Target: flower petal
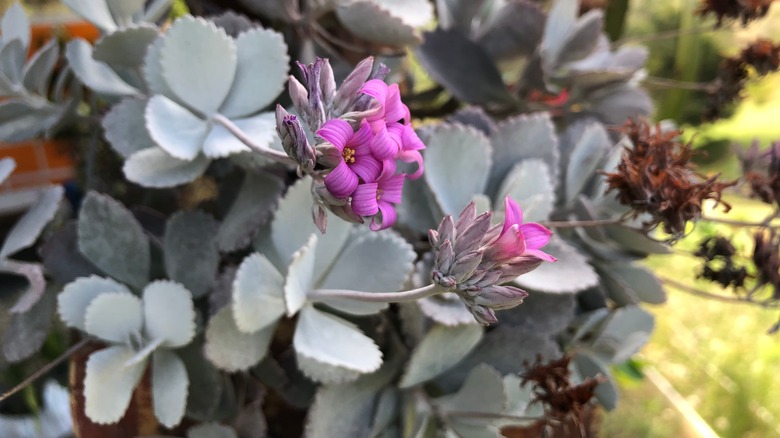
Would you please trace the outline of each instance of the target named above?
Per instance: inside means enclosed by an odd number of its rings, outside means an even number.
[[[382,126],[376,133],[372,141],[370,146],[372,154],[379,160],[386,160],[395,157],[399,151],[398,143],[390,136],[385,126]]]
[[[405,174],[397,174],[383,180],[379,180],[379,187],[382,191],[380,199],[383,201],[389,202],[395,204],[399,204],[401,201],[403,185],[405,178]]]
[[[517,257],[526,253],[526,245],[522,235],[519,231],[519,225],[514,224],[501,233],[497,239],[491,243],[490,247],[484,257],[493,260],[506,260]]]
[[[392,177],[396,172],[397,168],[397,164],[394,158],[390,159],[384,160],[382,162],[382,170],[377,180],[383,180]]]
[[[557,261],[557,258],[540,250],[536,249],[527,249],[523,255],[529,256],[533,256],[545,261],[552,262]]]
[[[385,111],[385,119],[388,123],[397,122],[404,119],[406,115],[406,111],[401,101],[399,88],[397,84],[390,84],[387,89],[387,95],[384,103]]]
[[[337,198],[345,198],[353,193],[358,185],[358,177],[343,160],[325,177],[324,181],[327,189]]]
[[[529,223],[520,225],[520,230],[526,243],[527,249],[539,249],[546,245],[550,240],[552,233],[549,229],[537,223]]]
[[[414,129],[411,125],[403,125],[404,129],[402,138],[403,150],[407,151],[412,150],[418,150],[425,149],[425,145],[416,133]]]
[[[366,94],[378,100],[380,104],[384,106],[387,97],[388,91],[388,86],[384,81],[376,79],[371,79],[373,80],[366,81],[360,91],[361,93]]]
[[[423,158],[419,151],[412,150],[410,151],[404,151],[400,153],[398,158],[404,162],[409,163],[416,162],[418,166],[417,170],[413,173],[408,175],[408,177],[411,181],[417,179],[423,175],[424,169],[424,165]]]
[[[355,150],[356,156],[366,155],[371,153],[371,144],[374,138],[374,134],[369,123],[366,119],[363,119],[359,128],[358,131],[353,134],[351,139],[347,142],[348,146]]]
[[[354,132],[350,124],[342,119],[331,119],[326,122],[322,126],[316,133],[319,136],[330,143],[341,151],[353,136]]]
[[[361,216],[373,216],[379,211],[377,203],[377,193],[378,183],[365,183],[359,185],[357,187],[352,195],[352,200],[351,205],[354,212]]]
[[[355,162],[349,165],[350,169],[356,174],[362,178],[364,182],[375,182],[382,170],[382,163],[371,155],[357,156],[356,154],[355,158]]]
[[[508,196],[505,199],[505,216],[502,234],[510,227],[515,224],[520,225],[522,224],[523,216],[522,211],[518,204]]]
[[[388,228],[392,227],[396,221],[397,217],[396,211],[392,204],[382,201],[378,202],[381,218],[381,222],[377,224],[377,216],[375,216],[370,225],[370,229],[373,231],[377,231]]]

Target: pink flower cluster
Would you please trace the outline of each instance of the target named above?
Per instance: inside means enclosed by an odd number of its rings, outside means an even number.
[[[352,211],[360,216],[372,218],[370,228],[375,231],[391,227],[396,221],[395,205],[401,202],[402,189],[405,178],[416,179],[422,175],[424,168],[420,150],[426,148],[411,126],[409,108],[401,102],[399,89],[396,84],[388,85],[383,81],[374,79],[366,82],[360,91],[378,103],[359,124],[356,131],[346,120],[336,118],[325,122],[317,132],[318,136],[331,143],[340,153],[338,164],[324,179],[325,186],[334,197],[344,199],[351,197]],[[417,164],[417,170],[411,174],[397,173],[397,160]]]

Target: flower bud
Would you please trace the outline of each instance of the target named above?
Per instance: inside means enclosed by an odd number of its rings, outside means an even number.
[[[440,246],[437,252],[434,266],[436,270],[449,275],[452,265],[455,259],[455,255],[452,246],[451,242],[449,240],[445,240]]]
[[[358,92],[369,77],[373,68],[374,57],[368,57],[359,63],[347,77],[338,90],[333,101],[333,117],[339,117],[346,112],[350,111],[350,109],[359,96]]]
[[[281,105],[277,105],[276,114],[277,131],[280,137],[284,149],[288,156],[297,162],[304,173],[309,173],[314,169],[315,163],[315,149],[311,146],[300,122],[295,115],[288,113]]]
[[[293,76],[289,76],[288,83],[289,94],[293,104],[299,114],[305,114],[308,107],[308,93],[303,85]]]
[[[472,276],[482,260],[482,251],[472,251],[461,256],[459,255],[455,262],[452,265],[450,269],[450,275],[454,276],[456,280],[460,283],[466,280]]]
[[[516,287],[510,286],[498,286],[494,285],[483,289],[482,291],[473,298],[473,302],[478,305],[488,307],[494,310],[502,310],[514,307],[522,303],[524,299],[528,296],[527,292]]]
[[[495,312],[491,309],[483,306],[474,304],[475,305],[467,305],[468,309],[479,323],[486,326],[498,322]]]

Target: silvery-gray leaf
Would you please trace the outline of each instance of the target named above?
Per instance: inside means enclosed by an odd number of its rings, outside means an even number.
[[[480,424],[476,425],[468,423],[468,420],[464,418],[463,420],[456,420],[451,423],[451,429],[448,429],[445,433],[445,438],[504,438],[504,436],[496,425],[486,425]],[[495,420],[492,422],[500,423],[500,420]]]
[[[29,61],[25,64],[22,83],[26,89],[43,96],[47,95],[49,84],[57,61],[59,57],[59,46],[56,39],[52,38],[36,52],[32,56]]]
[[[152,147],[135,152],[128,158],[123,167],[123,173],[128,180],[145,187],[160,188],[172,187],[192,182],[204,173],[212,161],[203,155],[199,155],[191,160],[181,160],[172,156],[162,149],[157,147]]]
[[[582,135],[575,145],[568,160],[565,178],[565,196],[566,202],[571,202],[581,192],[585,185],[593,176],[597,168],[612,145],[607,132],[603,125],[595,123],[587,126],[584,130]]]
[[[632,305],[615,310],[602,328],[593,343],[592,349],[608,358],[614,363],[621,363],[627,360],[634,354],[648,341],[654,327],[654,316],[640,307]]]
[[[26,49],[21,40],[14,39],[4,45],[0,50],[0,71],[1,75],[13,91],[10,95],[14,95],[22,92],[22,83],[24,67],[24,62],[26,58]]]
[[[53,218],[58,209],[64,193],[63,186],[51,186],[41,190],[40,196],[36,202],[22,217],[7,234],[5,241],[0,251],[0,258],[8,257],[21,250],[29,247],[34,244],[45,227]]]
[[[87,308],[94,299],[101,294],[109,292],[121,292],[129,294],[131,293],[127,287],[109,278],[102,278],[94,275],[86,278],[80,278],[66,285],[63,290],[58,296],[58,313],[67,326],[81,330],[86,332],[85,319]]]
[[[110,342],[126,344],[141,333],[144,321],[141,300],[133,294],[125,292],[104,292],[95,297],[87,307],[84,317],[84,326],[87,333]]]
[[[398,390],[394,388],[385,388],[380,394],[376,404],[375,412],[373,419],[370,438],[388,438],[394,435],[383,435],[394,426],[393,423],[398,412],[400,395]]]
[[[244,259],[237,272],[233,285],[233,298],[232,305],[236,326],[245,333],[251,333],[273,324],[286,314],[284,291],[284,279],[275,267],[261,253],[254,253]]]
[[[426,169],[424,176],[436,199],[445,214],[457,214],[471,201],[473,196],[484,191],[488,178],[491,161],[492,149],[489,141],[482,133],[474,128],[461,125],[443,125],[436,128],[430,137],[425,151]]]
[[[316,248],[318,240],[316,234],[311,234],[306,244],[299,249],[293,256],[288,269],[284,286],[284,298],[287,311],[287,316],[293,316],[305,305],[309,292],[313,289],[315,278],[313,277],[316,252]]]
[[[7,157],[0,159],[0,185],[9,177],[16,167],[16,163],[14,159],[10,157]]]
[[[146,127],[152,139],[163,149],[172,156],[181,160],[191,161],[197,157],[203,148],[203,144],[210,129],[208,122],[198,117],[185,108],[165,96],[155,95],[148,101],[145,112]]]
[[[590,96],[591,111],[598,115],[608,124],[622,124],[628,118],[647,117],[652,111],[653,105],[651,100],[645,91],[631,85],[625,84],[603,90]]]
[[[107,33],[114,31],[117,27],[105,0],[63,0],[64,3],[77,14]]]
[[[550,169],[545,162],[537,158],[522,160],[512,168],[498,190],[497,195],[494,199],[494,204],[503,211],[505,197],[509,196],[523,209],[523,222],[535,222],[547,220],[554,209],[555,199],[555,191]]]
[[[259,230],[266,222],[272,214],[282,192],[284,185],[280,179],[268,173],[261,173],[247,172],[239,193],[222,222],[217,235],[217,241],[220,251],[231,252],[249,245]]]
[[[188,392],[189,380],[183,361],[173,352],[165,349],[155,351],[152,357],[152,396],[155,415],[162,425],[169,428],[176,426],[184,416]]]
[[[188,379],[196,384],[190,385],[186,402],[186,412],[187,416],[199,421],[206,421],[215,420],[214,415],[217,410],[221,398],[224,391],[222,374],[204,356],[202,342],[194,342],[176,352],[184,363]]]
[[[477,36],[476,41],[493,59],[502,59],[521,55],[528,56],[535,50],[541,40],[544,28],[545,15],[538,5],[526,0],[508,2],[501,8],[495,19],[483,26],[484,31]]]
[[[56,437],[67,436],[72,433],[73,428],[70,410],[69,394],[67,388],[61,386],[53,378],[49,378],[44,385],[43,392],[42,409],[33,414],[28,415],[8,414],[0,414],[0,430],[9,437],[31,437],[35,436]]]
[[[440,84],[461,101],[474,104],[499,103],[508,103],[514,99],[506,87],[499,71],[491,58],[482,48],[455,29],[445,30],[438,29],[432,32],[425,33],[424,42],[415,49],[415,53],[425,69],[436,82]]]
[[[171,8],[171,0],[149,0],[142,17],[143,21],[152,23],[159,22],[163,17]]]
[[[229,372],[245,370],[253,366],[265,357],[277,326],[271,325],[263,329],[250,334],[240,331],[237,327],[230,307],[226,306],[210,318],[205,334],[205,340],[204,354],[216,367]]]
[[[36,137],[56,123],[59,117],[58,108],[48,102],[35,102],[25,99],[17,99],[13,98],[0,102],[0,140],[4,141],[13,142],[21,141],[31,139]]]
[[[487,364],[482,363],[473,368],[458,391],[453,396],[434,400],[438,407],[448,418],[449,424],[460,436],[489,437],[500,437],[501,435],[492,424],[496,419],[488,418],[468,417],[460,413],[470,412],[488,414],[502,414],[507,406],[507,396],[505,392],[502,376],[498,371]],[[478,432],[481,428],[482,433]]]
[[[471,351],[482,338],[483,330],[481,326],[474,324],[464,324],[456,326],[435,325],[415,348],[410,358],[405,372],[399,384],[399,388],[408,388],[431,379],[453,367]]]
[[[219,256],[215,238],[220,224],[210,215],[199,210],[194,211],[179,211],[170,218],[166,226],[164,241],[164,260],[167,274],[169,278],[182,284],[197,298],[207,293],[216,276],[219,263]]]
[[[540,52],[546,66],[554,65],[559,57],[564,46],[568,40],[574,28],[576,27],[579,7],[579,2],[568,0],[555,0],[549,10],[541,44]]]
[[[203,153],[210,158],[221,158],[238,153],[251,151],[252,150],[220,124],[216,123],[211,128],[203,143]],[[269,147],[277,135],[275,129],[275,115],[271,112],[265,112],[252,117],[243,119],[231,120],[235,125],[255,142],[259,145]]]
[[[106,64],[95,60],[92,56],[93,49],[87,41],[81,38],[77,38],[70,41],[66,47],[66,57],[70,67],[73,71],[78,79],[88,87],[98,93],[115,96],[130,96],[139,94],[138,90],[126,82]]]
[[[434,296],[421,299],[417,301],[417,304],[424,314],[438,323],[448,326],[455,326],[463,324],[469,324],[475,321],[473,316],[464,303],[455,293],[442,293]]]
[[[414,180],[407,180],[405,183],[401,203],[396,206],[396,210],[398,217],[398,223],[410,228],[422,234],[427,233],[428,229],[435,228],[443,215],[439,213],[440,207],[436,205],[433,195],[424,178]]]
[[[94,59],[105,63],[114,68],[139,69],[143,64],[147,49],[157,38],[159,34],[159,30],[154,25],[136,25],[138,26],[124,28],[110,34],[105,35],[95,43],[93,54]]]
[[[649,54],[648,48],[641,46],[621,46],[613,53],[608,64],[608,68],[613,69],[622,69],[630,71],[635,71],[643,67],[647,61]]]
[[[380,232],[356,231],[350,236],[349,241],[328,270],[326,275],[315,285],[318,289],[349,289],[370,292],[395,291],[400,290],[413,268],[413,262],[416,256],[411,245],[400,236],[391,230]],[[359,314],[375,313],[385,307],[385,303],[360,303],[362,310]],[[352,313],[357,309],[341,306],[339,301],[325,301],[331,306],[348,313]]]
[[[205,115],[210,115],[217,111],[229,93],[232,81],[236,72],[237,60],[237,50],[234,41],[212,23],[198,17],[186,16],[176,20],[171,26],[166,35],[160,51],[160,59],[163,77],[168,86],[181,101]],[[197,52],[191,49],[197,45]]]
[[[604,19],[602,10],[598,9],[593,9],[579,17],[569,36],[560,51],[556,59],[547,59],[551,66],[557,66],[569,62],[578,60],[588,56],[595,49],[601,34]]]
[[[595,391],[595,395],[600,404],[608,411],[615,408],[619,397],[617,386],[609,370],[609,365],[594,355],[585,350],[580,352],[575,356],[574,361],[579,372],[584,378],[593,377],[600,375],[606,377],[607,380],[598,385]]]
[[[80,251],[96,266],[108,275],[132,286],[140,288],[146,285],[149,277],[151,257],[149,243],[141,226],[129,211],[117,201],[105,195],[89,192],[82,203],[78,223],[78,246]]]
[[[439,437],[439,432],[437,424],[437,421],[433,420],[431,415],[427,415],[423,414],[422,419],[417,427],[416,432],[413,436],[415,438],[435,438]]]
[[[508,416],[523,417],[537,417],[539,420],[543,418],[544,413],[540,403],[530,403],[536,397],[530,385],[521,386],[522,379],[518,376],[509,374],[503,377],[504,390],[507,397],[507,405],[505,409],[504,414]],[[499,422],[502,428],[509,425],[522,426],[529,426],[533,421],[506,418],[506,420]],[[538,415],[534,415],[534,411],[538,411]]]
[[[524,159],[537,158],[544,160],[551,172],[553,180],[557,179],[560,156],[557,136],[549,113],[545,112],[519,115],[505,120],[498,124],[496,132],[490,138],[494,151],[493,160],[487,194],[494,196],[509,172],[517,163]]]
[[[113,17],[114,17],[116,23],[121,27],[126,26],[132,23],[133,16],[142,11],[146,0],[105,0]]]
[[[190,428],[187,433],[187,438],[238,438],[238,436],[232,428],[218,423],[204,423],[197,426]]]
[[[293,341],[294,348],[298,357],[305,357],[320,363],[360,373],[369,373],[378,369],[382,363],[382,353],[372,339],[361,333],[357,327],[342,319],[316,309],[310,305],[306,305],[299,313],[299,317]]]
[[[145,287],[143,294],[144,332],[149,339],[163,339],[161,346],[171,348],[181,347],[189,343],[195,335],[195,311],[191,293],[181,284],[170,281],[158,280]]]
[[[386,362],[378,371],[362,376],[353,382],[341,384],[321,386],[316,395],[307,417],[305,432],[306,438],[353,437],[365,437],[370,436],[372,427],[371,423],[379,409],[380,390],[388,384],[395,375],[399,361]]]
[[[230,91],[220,109],[221,113],[232,119],[253,114],[267,106],[279,95],[287,81],[289,58],[287,54],[287,47],[280,33],[260,28],[256,28],[240,34],[235,42],[237,50],[237,69]]]
[[[644,234],[624,226],[612,226],[604,228],[609,238],[620,244],[621,247],[630,251],[642,254],[670,254],[672,251],[668,246],[649,238]]]
[[[500,323],[522,328],[530,332],[553,335],[558,334],[568,327],[574,317],[576,305],[576,296],[569,294],[549,294],[532,292],[523,302],[522,304],[511,309],[503,310],[497,313]]]
[[[432,17],[433,8],[427,0],[404,0],[393,2],[386,0],[359,0],[339,5],[336,10],[336,14],[342,24],[353,34],[368,41],[386,45],[397,46],[415,45],[421,43],[421,38],[415,28],[427,24]]]
[[[602,274],[602,279],[606,287],[611,291],[615,289],[623,289],[623,293],[633,298],[621,303],[628,304],[636,303],[640,301],[652,304],[661,304],[666,302],[666,294],[659,280],[652,272],[645,268],[637,265],[624,263],[612,263],[600,265],[600,271]]]
[[[445,120],[450,123],[458,123],[476,128],[484,134],[489,137],[495,133],[497,126],[491,117],[479,106],[469,106],[456,111]]]
[[[20,262],[13,260],[5,259],[7,260],[0,259],[0,272],[5,272],[24,277],[27,283],[27,287],[25,291],[10,310],[13,313],[24,313],[31,309],[34,304],[37,303],[45,291],[46,281],[44,277],[43,268],[39,263],[33,262]]]
[[[251,12],[275,20],[279,20],[288,22],[292,19],[287,12],[288,8],[294,11],[300,11],[298,0],[287,0],[284,7],[280,7],[280,3],[276,0],[239,0],[239,3],[243,5]],[[316,5],[315,2],[307,3],[308,6],[314,9]]]
[[[91,354],[86,365],[86,375],[84,381],[85,411],[90,420],[98,424],[107,424],[116,422],[123,417],[128,406],[134,389],[140,380],[146,367],[146,363],[127,364],[128,360],[135,354],[131,348],[124,346],[112,346]]]
[[[456,28],[468,36],[474,24],[475,19],[486,0],[441,0],[437,2],[437,12],[439,25],[444,29]]]
[[[142,69],[145,82],[149,90],[150,94],[162,94],[170,97],[175,96],[167,84],[163,75],[161,56],[162,47],[165,42],[165,37],[161,35],[150,44],[147,49]]]
[[[18,362],[30,357],[40,349],[46,339],[52,324],[52,319],[56,306],[56,295],[50,291],[42,296],[26,313],[11,315],[11,321],[2,334],[2,349],[3,357],[10,363]]]
[[[26,50],[30,44],[30,24],[27,15],[21,5],[15,1],[11,6],[7,8],[0,22],[0,30],[2,33],[2,42],[5,44],[15,39],[20,41]]]
[[[527,288],[535,291],[553,293],[573,293],[594,286],[600,281],[596,272],[588,262],[588,258],[574,247],[558,237],[554,235],[549,244],[542,249],[557,258],[557,262],[544,262],[536,269],[517,278],[514,282],[521,287]]]

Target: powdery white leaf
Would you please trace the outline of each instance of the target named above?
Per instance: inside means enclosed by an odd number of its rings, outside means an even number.
[[[166,225],[164,240],[164,259],[166,271],[169,278],[180,283],[191,292],[193,297],[197,298],[206,294],[216,278],[220,259],[216,243],[216,235],[220,224],[210,215],[199,210],[193,211],[179,211],[171,217]]]
[[[110,111],[103,117],[102,124],[105,137],[109,142],[114,150],[120,154],[126,160],[136,152],[157,146],[146,129],[145,116],[144,114],[147,100],[129,97],[111,107]]]
[[[448,326],[457,326],[463,324],[471,324],[475,321],[473,316],[459,297],[454,293],[446,292],[422,299],[418,300],[417,304],[422,312],[428,317],[440,324]]]
[[[53,218],[58,209],[64,194],[64,190],[62,186],[50,186],[42,190],[37,201],[22,217],[7,234],[5,241],[0,251],[0,258],[8,257],[21,250],[29,247],[34,244],[45,227]]]
[[[541,41],[546,17],[539,5],[528,1],[514,1],[505,4],[484,29],[481,28],[476,40],[490,55],[494,59],[504,59],[520,55],[527,56],[532,54]],[[477,3],[470,0],[466,0],[465,3]]]
[[[354,381],[359,378],[362,374],[358,371],[337,366],[323,363],[312,358],[296,354],[295,363],[299,371],[310,380],[325,385],[336,385]]]
[[[95,43],[93,54],[94,59],[105,63],[112,67],[117,68],[137,69],[142,65],[145,58],[147,47],[158,38],[159,31],[155,26],[149,25],[140,25],[132,27],[124,28],[110,34],[105,35]],[[128,0],[120,0],[124,3]]]
[[[579,372],[584,378],[593,377],[599,375],[607,379],[598,385],[595,390],[595,396],[599,403],[608,411],[612,410],[616,407],[619,396],[618,387],[610,372],[609,364],[604,362],[596,355],[586,350],[582,350],[574,357],[574,361]]]
[[[7,157],[0,159],[0,185],[9,177],[16,167],[16,163],[14,159],[10,157]]]
[[[181,422],[185,412],[189,382],[188,376],[183,362],[175,353],[167,350],[157,350],[152,357],[152,392],[154,411],[155,415],[162,425],[168,428],[172,428]]]
[[[248,171],[243,182],[238,195],[223,219],[217,235],[217,241],[220,251],[231,252],[248,246],[259,230],[266,222],[272,214],[280,196],[285,187],[284,183],[277,177],[269,173],[257,173]]]
[[[162,149],[157,147],[152,147],[136,152],[128,158],[123,167],[123,173],[127,179],[145,187],[160,188],[172,187],[188,183],[193,181],[204,173],[212,160],[200,154],[191,160],[183,160],[173,157]]]
[[[317,243],[318,239],[316,234],[311,234],[307,242],[299,251],[295,253],[289,266],[284,286],[284,295],[288,316],[293,316],[303,307],[306,302],[309,291],[311,291],[315,280],[313,277]]]
[[[536,269],[518,277],[515,281],[519,286],[542,292],[555,293],[572,293],[592,287],[598,284],[599,278],[596,272],[588,262],[588,258],[573,246],[554,235],[549,244],[541,249],[559,259],[555,262],[544,262]]]
[[[98,296],[104,293],[117,292],[128,294],[132,293],[127,287],[111,279],[94,276],[80,278],[66,285],[63,290],[58,296],[58,312],[62,320],[70,327],[86,331],[85,322],[86,311],[91,302]]]
[[[84,382],[85,411],[90,420],[99,424],[115,423],[123,417],[129,405],[133,391],[143,375],[146,366],[145,362],[127,365],[127,361],[134,355],[133,349],[123,346],[112,346],[91,354],[86,365],[86,374]]]
[[[26,58],[26,49],[23,45],[22,41],[18,39],[13,39],[10,41],[6,41],[4,45],[0,47],[0,77],[2,84],[0,88],[2,95],[11,96],[24,96],[24,91],[21,84],[23,77],[24,62]]]
[[[163,339],[162,347],[175,348],[181,347],[189,343],[195,335],[195,311],[191,293],[183,286],[177,282],[158,280],[145,287],[143,294],[143,309],[145,325],[144,330],[149,339]]]
[[[205,334],[204,354],[216,367],[229,372],[245,370],[260,362],[266,355],[275,330],[276,325],[270,325],[263,329],[250,334],[240,331],[236,325],[230,307],[226,306],[210,318]]]
[[[220,158],[235,154],[242,152],[248,152],[252,150],[242,142],[219,123],[214,123],[204,141],[203,146],[203,151],[206,156],[213,158]],[[256,116],[243,119],[232,120],[232,122],[250,138],[259,145],[270,146],[276,136],[275,125],[275,115],[271,112],[265,112]]]
[[[575,145],[569,157],[566,169],[565,184],[565,196],[566,202],[570,202],[581,192],[585,185],[593,176],[597,168],[612,145],[607,132],[602,124],[594,123],[587,126],[584,130],[582,135]]]
[[[408,363],[407,368],[399,384],[399,388],[408,388],[431,379],[453,367],[471,351],[482,338],[483,330],[481,326],[474,324],[466,324],[451,327],[440,325],[435,325],[415,348]]]
[[[132,23],[133,16],[142,11],[147,0],[104,0],[107,4],[112,15],[119,26],[125,26]]]
[[[367,373],[377,370],[382,362],[382,353],[372,339],[363,334],[352,324],[344,320],[316,309],[310,305],[303,308],[300,312],[293,342],[297,355],[312,359],[323,364],[344,368],[362,373]]]
[[[238,438],[238,436],[232,428],[218,423],[204,423],[191,428],[187,432],[187,438]]]
[[[601,329],[593,343],[592,350],[606,356],[612,363],[621,363],[627,360],[641,348],[649,339],[655,325],[654,316],[640,307],[633,305],[616,309]]]
[[[25,313],[12,315],[10,322],[4,329],[2,336],[2,349],[3,357],[10,363],[15,363],[28,358],[40,350],[52,325],[52,319],[56,306],[55,293],[46,293]]]
[[[131,340],[140,335],[143,324],[143,314],[141,300],[133,294],[124,292],[104,292],[95,297],[87,307],[84,319],[86,332],[92,335],[111,342],[126,344],[130,344]]]
[[[98,61],[92,58],[92,48],[86,40],[77,38],[70,41],[66,47],[66,57],[70,67],[78,79],[88,87],[96,92],[107,95],[116,96],[128,96],[140,94],[138,90],[126,82],[106,64]]]
[[[544,161],[535,158],[521,161],[510,171],[497,193],[493,203],[503,209],[504,205],[504,198],[508,196],[515,200],[522,210],[524,222],[535,222],[547,220],[554,209],[555,199],[555,193],[550,170]]]
[[[162,95],[154,95],[148,102],[145,113],[146,126],[152,139],[165,151],[175,158],[190,161],[196,158],[200,153],[209,130],[209,124],[172,100]]]
[[[287,53],[287,47],[280,33],[260,28],[255,28],[240,34],[235,42],[237,50],[237,68],[230,91],[221,107],[220,112],[231,118],[242,117],[255,113],[267,106],[281,93],[286,83],[289,60]]]
[[[487,194],[495,195],[510,170],[522,160],[532,158],[540,158],[546,163],[554,182],[557,178],[558,164],[560,159],[559,142],[549,113],[545,112],[519,115],[507,119],[498,124],[495,132],[490,138],[493,148],[493,160]]]
[[[555,63],[559,57],[563,48],[576,26],[579,7],[579,2],[568,0],[555,0],[552,5],[548,13],[540,49],[541,56],[544,60],[545,65],[551,65]]]
[[[89,191],[82,204],[78,222],[78,244],[80,252],[97,267],[110,276],[137,288],[143,287],[147,282],[149,277],[151,258],[149,243],[141,226],[131,213],[121,204],[110,197]]]
[[[159,36],[148,46],[142,67],[145,82],[149,90],[150,94],[160,94],[168,96],[173,96],[174,94],[164,79],[161,61],[161,53],[165,38],[164,36]]]
[[[172,24],[165,37],[160,53],[163,78],[175,95],[183,102],[205,115],[209,115],[216,112],[229,93],[237,67],[237,51],[235,43],[222,29],[200,17],[185,16],[178,19]]]
[[[502,375],[488,364],[480,364],[471,370],[459,391],[452,397],[437,403],[444,412],[475,412],[489,414],[502,414],[507,404],[507,399],[504,389]],[[451,420],[460,420],[456,414]]]
[[[622,305],[636,304],[641,301],[653,304],[663,304],[666,300],[666,294],[661,283],[655,275],[647,269],[633,264],[615,262],[598,266],[604,284],[608,289],[612,299]],[[614,296],[620,293],[620,297]]]
[[[60,49],[56,39],[52,38],[48,42],[35,52],[25,66],[23,76],[23,84],[26,89],[41,95],[46,96],[54,68],[59,58]]]
[[[0,31],[2,31],[2,39],[3,43],[7,43],[15,39],[21,41],[22,45],[26,50],[30,45],[30,22],[22,6],[16,0],[12,5],[7,8],[0,22]]]
[[[27,283],[27,288],[21,296],[10,310],[11,313],[23,314],[32,308],[39,300],[45,291],[46,283],[43,271],[43,267],[40,263],[32,262],[20,262],[8,259],[0,259],[0,272],[5,272],[24,277]]]
[[[559,52],[557,59],[546,59],[551,67],[557,67],[569,62],[577,61],[585,58],[596,50],[602,31],[604,18],[602,9],[593,9],[578,17],[575,27],[571,29],[570,34]]]
[[[605,123],[614,125],[623,123],[627,117],[635,118],[646,117],[653,112],[653,103],[649,96],[645,91],[630,84],[623,84],[601,90],[597,93],[593,93],[589,98],[591,102],[591,111],[598,115]]]
[[[269,326],[273,324],[286,313],[284,290],[284,278],[265,256],[259,253],[254,253],[244,259],[237,272],[233,285],[233,298],[232,307],[236,325],[242,332],[251,333]]]
[[[420,15],[416,17],[412,14],[406,14],[410,17],[402,17],[395,14],[395,6],[381,5],[379,0],[373,1],[364,0],[345,3],[336,9],[336,14],[339,20],[350,32],[365,40],[386,45],[398,46],[415,45],[423,41],[415,28],[427,12],[432,15],[431,4],[424,0],[401,0],[398,4],[417,3]],[[403,12],[408,12],[409,8],[407,6]]]
[[[102,30],[108,33],[114,31],[117,27],[105,0],[62,0],[66,5],[77,14],[98,27]]]
[[[426,164],[424,176],[444,214],[458,214],[472,199],[474,195],[483,192],[488,178],[491,162],[492,148],[487,138],[479,131],[474,128],[461,125],[441,125],[432,132],[427,143],[427,148],[424,152]]]

